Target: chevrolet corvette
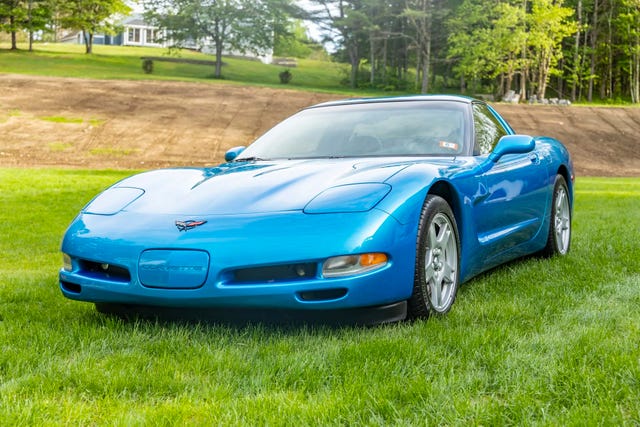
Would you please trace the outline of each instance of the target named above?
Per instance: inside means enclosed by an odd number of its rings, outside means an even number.
[[[247,147],[234,147],[225,154],[225,162],[214,167],[173,168],[144,172],[117,182],[89,202],[71,223],[62,241],[63,265],[59,273],[59,284],[64,297],[94,303],[100,312],[115,312],[120,308],[159,311],[166,308],[224,314],[239,310],[245,313],[287,313],[358,319],[371,323],[421,318],[450,311],[460,284],[484,271],[526,255],[566,255],[570,248],[574,174],[568,150],[554,138],[520,135],[487,103],[462,96],[424,96],[344,100],[307,107],[271,129]]]

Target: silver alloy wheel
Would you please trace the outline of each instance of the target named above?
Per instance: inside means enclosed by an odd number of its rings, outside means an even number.
[[[558,253],[563,254],[567,254],[570,242],[570,229],[571,223],[570,214],[571,216],[567,191],[564,186],[559,186],[556,197],[555,214],[554,223],[555,237]]]
[[[425,276],[429,291],[429,298],[433,309],[438,312],[444,312],[449,308],[455,295],[457,280],[458,257],[456,236],[451,222],[445,214],[437,213],[430,224],[427,237],[424,268]]]

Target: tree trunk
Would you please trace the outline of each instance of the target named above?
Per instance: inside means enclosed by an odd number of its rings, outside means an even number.
[[[630,75],[630,93],[633,103],[640,103],[640,36],[636,34],[635,39],[635,44],[632,48],[631,60]]]
[[[92,54],[93,38],[93,33],[85,30],[83,30],[83,36],[85,43],[85,53],[88,54]]]
[[[571,92],[571,101],[575,103],[576,99],[578,82],[579,81],[581,72],[580,67],[580,57],[579,53],[580,41],[580,35],[582,23],[582,0],[579,0],[577,6],[577,15],[578,23],[577,30],[575,38],[574,53],[573,64],[573,78]]]
[[[216,58],[214,76],[215,79],[220,79],[222,76],[222,68],[223,60],[222,62],[223,46],[223,37],[222,33],[224,24],[218,19],[216,19],[214,27],[214,32],[213,36],[215,45],[215,54]]]
[[[524,101],[527,99],[526,88],[527,90],[526,83],[528,73],[527,56],[527,47],[528,41],[526,41],[523,47],[521,56],[522,60],[522,68],[520,76],[520,101]],[[523,9],[526,17],[527,11],[527,0],[523,0]]]
[[[10,23],[10,25],[12,29],[11,32],[11,50],[17,50],[17,37],[16,32],[14,28],[15,23],[15,19],[14,15],[9,17]]]
[[[374,37],[373,33],[370,33],[369,37],[370,41],[370,83],[372,88],[375,82],[375,44]]]
[[[424,20],[422,23],[422,33],[420,37],[420,42],[423,52],[423,61],[422,65],[423,71],[421,89],[421,93],[425,94],[428,93],[429,86],[431,59],[432,25],[432,11],[433,9],[432,0],[423,0],[423,6]]]
[[[219,79],[222,77],[222,63],[223,45],[222,40],[219,35],[216,39],[215,44],[216,60],[215,67],[214,78]]]
[[[613,4],[613,0],[610,0],[608,20],[608,41],[607,46],[608,54],[607,77],[605,89],[605,96],[611,98],[613,95],[613,32],[612,25],[614,5]]]
[[[382,80],[386,86],[387,82],[387,67],[388,57],[387,53],[388,47],[388,39],[385,35],[383,47],[383,55],[381,71],[382,75]]]
[[[359,58],[357,44],[355,44],[349,48],[349,55],[351,67],[350,78],[350,87],[354,89],[357,88],[357,78],[359,66]]]
[[[557,79],[557,93],[559,98],[564,98],[564,81],[563,74],[560,74]],[[564,69],[564,60],[562,57],[559,61],[559,69],[562,70]]]
[[[593,95],[594,79],[596,56],[596,52],[598,32],[598,12],[599,2],[598,0],[594,0],[594,7],[592,28],[591,35],[591,44],[590,70],[587,100],[592,103]]]
[[[421,93],[424,94],[428,93],[429,89],[430,70],[431,48],[431,44],[429,40],[426,46],[426,51],[423,56],[422,72],[422,76]]]
[[[421,74],[422,68],[420,64],[422,64],[422,55],[420,50],[419,49],[417,53],[416,64],[416,69],[415,82],[414,87],[417,89],[421,80]]]
[[[32,0],[29,0],[28,5],[28,15],[29,35],[29,49],[28,47],[29,52],[33,52],[33,35],[32,14]]]

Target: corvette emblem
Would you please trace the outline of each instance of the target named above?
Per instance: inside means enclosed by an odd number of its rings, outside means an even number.
[[[205,220],[187,220],[185,221],[177,220],[176,219],[175,224],[179,231],[187,231],[189,230],[207,223],[207,221]]]

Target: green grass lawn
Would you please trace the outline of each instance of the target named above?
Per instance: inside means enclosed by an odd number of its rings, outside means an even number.
[[[59,245],[62,234],[74,215],[94,194],[130,172],[102,171],[0,169],[0,426],[29,425],[501,425],[638,425],[640,418],[640,179],[579,178],[577,184],[573,247],[569,257],[547,260],[529,259],[508,264],[463,285],[453,311],[443,318],[371,328],[292,327],[287,329],[257,325],[245,327],[140,321],[128,322],[99,315],[90,304],[64,300],[57,286],[57,271],[61,264]]]
[[[142,79],[225,82],[239,82],[257,85],[299,89],[350,93],[348,88],[340,85],[340,81],[346,76],[347,65],[315,60],[298,60],[297,68],[290,68],[293,78],[287,86],[280,83],[279,73],[286,69],[281,66],[264,64],[256,61],[224,57],[223,80],[213,80],[214,71],[213,66],[155,61],[153,74],[145,74],[142,68],[141,56],[168,56],[168,50],[164,48],[110,46],[95,45],[93,55],[84,54],[84,45],[70,44],[34,44],[34,52],[28,52],[26,45],[20,45],[20,50],[16,52],[8,51],[8,43],[0,43],[0,73],[11,73],[65,77],[104,79],[123,79],[138,80]],[[215,61],[214,56],[186,50],[180,50],[174,57]]]

